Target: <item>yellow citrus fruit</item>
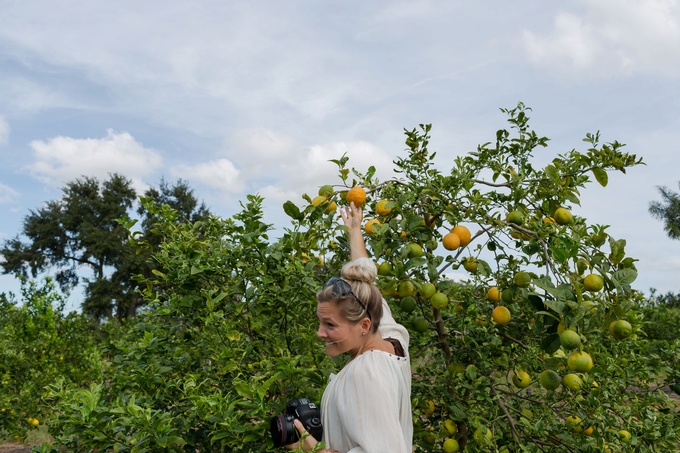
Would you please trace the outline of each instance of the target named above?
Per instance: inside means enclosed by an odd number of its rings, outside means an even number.
[[[565,330],[559,335],[560,339],[560,343],[562,347],[566,350],[571,350],[578,349],[581,345],[581,340],[579,334],[572,330],[569,329]]]
[[[346,199],[347,203],[354,203],[355,207],[362,207],[366,200],[366,193],[364,189],[357,186],[350,189],[347,194]]]
[[[439,310],[446,308],[448,304],[448,297],[444,294],[440,292],[436,292],[435,294],[431,296],[430,301],[431,305],[436,309]]]
[[[449,438],[444,441],[443,446],[443,451],[446,453],[456,453],[460,451],[458,442],[454,439]]]
[[[583,434],[587,436],[591,436],[593,434],[594,428],[595,427],[591,426],[585,429],[584,428]]]
[[[584,285],[586,290],[593,292],[597,292],[602,289],[604,285],[604,281],[602,277],[596,274],[591,273],[584,278]]]
[[[477,270],[477,262],[476,258],[472,257],[467,257],[469,258],[466,258],[463,266],[467,271],[474,274]]]
[[[400,309],[406,313],[410,313],[414,311],[416,307],[416,301],[414,297],[410,296],[403,297],[400,303]]]
[[[408,249],[408,257],[411,258],[421,257],[423,253],[423,249],[422,248],[419,244],[415,243],[411,243],[407,245]]]
[[[423,440],[426,444],[430,445],[434,445],[436,441],[435,437],[432,433],[428,432],[425,432],[422,437]]]
[[[512,380],[514,385],[519,388],[525,388],[529,386],[531,382],[531,377],[527,372],[523,371],[519,371],[513,375]]]
[[[493,433],[487,427],[483,426],[476,429],[473,435],[473,438],[478,445],[485,445],[489,443],[493,438]]]
[[[457,235],[460,241],[460,246],[463,247],[467,246],[471,240],[471,233],[467,227],[460,225],[456,225],[450,232]]]
[[[499,303],[501,299],[500,293],[498,287],[494,286],[490,287],[486,294],[486,298],[490,301],[494,303]]]
[[[503,325],[508,324],[511,318],[511,314],[508,308],[504,306],[498,306],[493,310],[492,315],[492,319],[498,324]]]
[[[566,326],[564,322],[565,321],[560,321],[557,328],[557,334],[560,335],[566,330]]]
[[[544,389],[548,390],[556,390],[561,384],[561,379],[558,373],[552,370],[546,370],[541,373],[539,378],[539,382]]]
[[[334,202],[336,201],[331,201],[330,203],[324,212],[327,214],[336,211],[337,207],[337,204]]]
[[[531,283],[531,277],[527,272],[522,271],[518,272],[514,275],[513,281],[517,286],[521,288],[525,288],[529,286]]]
[[[444,428],[449,435],[453,435],[454,434],[458,431],[456,423],[452,420],[448,419],[449,420],[445,420],[443,424]]]
[[[567,364],[569,368],[573,371],[583,373],[587,373],[592,369],[593,363],[591,356],[587,353],[582,351],[575,351],[570,353],[567,360]]]
[[[521,211],[516,210],[507,214],[506,219],[507,222],[515,224],[519,226],[521,226],[524,222],[524,216]]]
[[[403,281],[398,284],[397,289],[397,293],[399,297],[401,297],[412,296],[414,292],[414,287],[413,283],[407,280],[408,281]]]
[[[576,416],[571,416],[567,417],[566,422],[567,428],[573,432],[581,433],[583,430],[582,421],[580,417]]]
[[[481,315],[478,315],[475,320],[475,324],[478,326],[488,326],[488,322],[485,316]]]
[[[318,195],[322,196],[329,197],[333,195],[334,191],[333,187],[330,185],[325,185],[321,186],[318,192]]]
[[[387,276],[392,275],[393,268],[391,263],[387,262],[384,262],[379,265],[377,270],[378,274],[379,275],[383,276]]]
[[[367,234],[369,235],[373,235],[377,233],[377,229],[381,224],[379,220],[375,219],[372,219],[367,221],[364,228]]]
[[[454,310],[458,313],[459,313],[464,310],[464,308],[462,304],[459,303],[454,306]]]
[[[578,391],[582,388],[583,384],[582,380],[575,374],[571,373],[566,375],[563,379],[563,385],[573,391]]]
[[[443,247],[450,251],[455,250],[460,247],[461,243],[460,239],[457,234],[453,233],[448,233],[443,237],[442,241]]]
[[[425,300],[429,300],[436,292],[436,288],[434,284],[428,282],[421,285],[420,290],[421,295],[422,295]]]
[[[376,204],[376,213],[380,216],[386,216],[390,214],[392,210],[392,208],[387,208],[386,206],[389,202],[389,200],[384,199],[379,201]]]
[[[552,217],[547,217],[543,218],[543,223],[548,224],[553,224],[555,223],[555,219]]]
[[[435,409],[435,405],[433,401],[431,400],[425,400],[426,406],[423,412],[427,415],[430,415],[434,413]]]
[[[625,430],[619,430],[617,433],[618,437],[623,441],[626,442],[630,442],[632,437],[631,433],[629,431]]]
[[[422,317],[418,317],[414,318],[413,322],[412,322],[414,330],[418,332],[425,332],[427,331],[429,327],[429,323],[426,318]]]
[[[570,211],[564,208],[559,207],[555,212],[553,216],[556,222],[560,225],[566,225],[572,223],[573,217]]]
[[[610,329],[612,336],[616,339],[624,339],[628,337],[632,334],[632,327],[630,323],[624,320],[618,320],[613,323]]]
[[[464,366],[460,363],[451,363],[447,368],[448,373],[452,376],[456,374],[461,374],[465,372],[465,370]],[[454,433],[449,433],[452,434]]]
[[[316,196],[312,201],[312,205],[315,206],[319,206],[320,204],[328,202],[328,198],[326,196],[320,195],[318,196]]]
[[[407,241],[407,237],[408,237],[405,231],[401,231],[400,234],[400,238],[405,241],[406,239]]]

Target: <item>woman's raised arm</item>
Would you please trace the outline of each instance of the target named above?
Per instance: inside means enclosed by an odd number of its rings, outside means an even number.
[[[339,210],[344,223],[348,228],[348,236],[350,247],[351,256],[350,259],[354,260],[358,258],[368,258],[368,256],[362,231],[362,223],[363,215],[361,207],[356,207],[352,201],[349,207]]]

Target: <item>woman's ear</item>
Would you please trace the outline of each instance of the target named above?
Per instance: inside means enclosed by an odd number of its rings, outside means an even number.
[[[366,334],[370,334],[371,328],[371,324],[372,324],[369,318],[365,317],[361,322],[361,326],[362,332],[365,332]]]

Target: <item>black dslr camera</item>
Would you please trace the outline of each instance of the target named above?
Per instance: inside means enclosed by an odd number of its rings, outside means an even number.
[[[289,401],[286,405],[286,413],[277,415],[271,419],[270,428],[270,432],[275,447],[291,444],[299,440],[299,435],[294,425],[293,421],[298,418],[309,434],[314,437],[317,441],[321,441],[323,430],[320,413],[318,408],[306,398],[299,398]]]

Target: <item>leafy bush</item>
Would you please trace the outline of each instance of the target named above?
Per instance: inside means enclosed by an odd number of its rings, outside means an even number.
[[[56,291],[52,281],[47,278],[41,286],[34,282],[26,282],[22,287],[22,304],[18,303],[12,295],[0,294],[0,438],[23,438],[29,429],[34,428],[29,419],[35,419],[42,424],[51,415],[43,406],[44,399],[51,395],[44,387],[58,379],[75,386],[101,378],[101,357],[95,343],[89,320],[85,317],[74,312],[64,314],[64,301]]]
[[[451,169],[442,173],[434,167],[434,154],[428,150],[430,126],[406,132],[409,154],[394,163],[400,179],[383,182],[374,179],[375,169],[350,174],[346,156],[337,160],[342,186],[319,203],[305,194],[302,207],[290,201],[283,205],[293,224],[276,242],[268,238],[270,226],[262,222],[261,199],[253,196],[235,217],[179,226],[171,209],[150,206],[164,240],[155,256],[154,278],[143,280],[143,296],[153,309],[107,352],[113,358],[101,383],[85,391],[54,385],[56,411],[61,415],[50,425],[57,438],[54,446],[73,451],[197,451],[261,452],[270,450],[268,418],[282,411],[286,400],[304,395],[318,402],[327,377],[340,363],[329,360],[315,336],[315,291],[347,258],[347,244],[331,203],[343,204],[347,188],[359,185],[367,190],[366,216],[375,218],[367,246],[377,261],[387,263],[378,283],[396,318],[411,329],[415,451],[440,451],[445,438],[453,436],[466,451],[529,452],[678,451],[680,425],[674,403],[662,392],[647,386],[677,372],[679,355],[675,342],[660,352],[649,351],[649,341],[640,334],[644,319],[634,309],[643,297],[631,287],[637,276],[634,259],[625,255],[626,241],[609,236],[604,225],[589,225],[584,218],[559,210],[577,203],[591,176],[604,187],[610,170],[622,171],[642,161],[622,151],[620,142],[599,144],[599,134],[587,135],[588,150],[557,155],[542,169],[535,162],[534,153],[549,142],[529,129],[527,111],[522,105],[506,112],[513,131],[499,130],[494,140],[455,160]],[[577,369],[558,333],[564,328],[576,331],[579,340],[573,352],[585,351],[594,359],[592,369]],[[470,244],[436,251],[444,235],[464,222],[473,229]],[[559,375],[559,388],[547,391],[539,382],[540,373],[551,370]],[[508,324],[497,324],[489,318],[496,305],[505,305],[512,315]],[[459,269],[470,273],[467,284],[447,279],[447,272]],[[425,284],[430,283],[444,296],[426,297]],[[527,386],[512,379],[524,372],[531,378]],[[621,330],[609,330],[617,320]],[[142,237],[135,245],[147,247]]]

